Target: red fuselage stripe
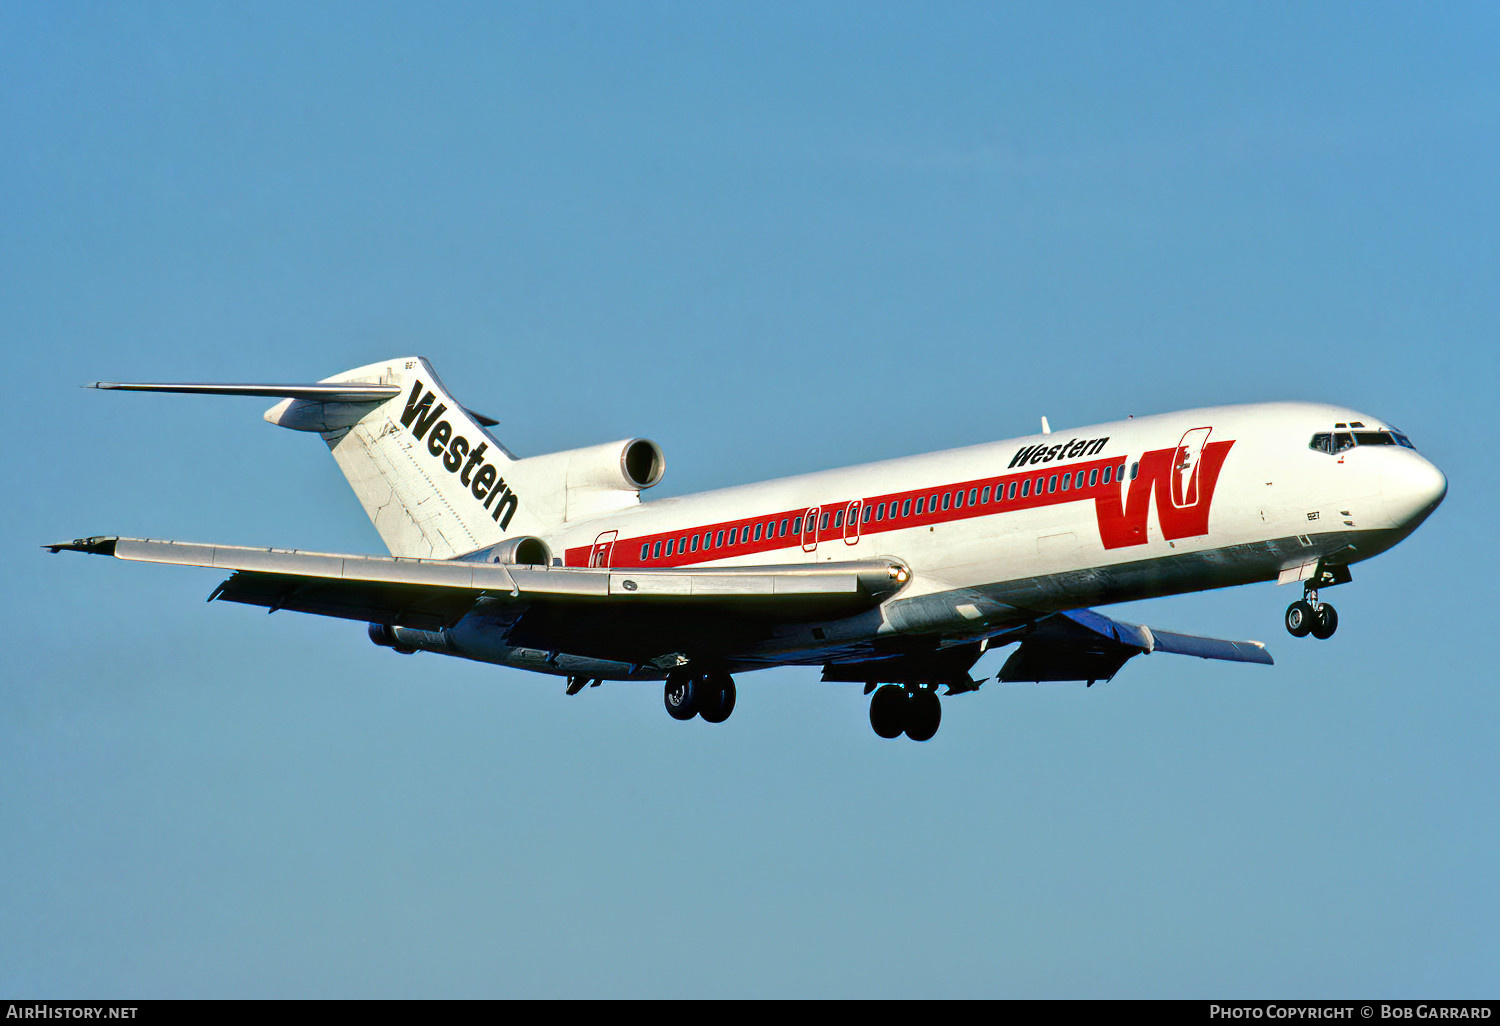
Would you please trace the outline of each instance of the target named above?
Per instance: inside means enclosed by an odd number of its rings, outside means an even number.
[[[607,565],[627,567],[682,566],[747,555],[856,541],[863,536],[1093,499],[1106,548],[1143,542],[1146,506],[1154,489],[1160,514],[1164,490],[1170,491],[1170,477],[1181,455],[1181,448],[1144,453],[1136,476],[1122,483],[1126,457],[1103,459],[874,496],[815,507],[805,507],[641,536],[621,537],[608,544]],[[1219,470],[1232,442],[1218,442],[1207,445],[1194,476],[1203,478],[1189,516],[1178,515],[1166,526],[1168,538],[1205,533],[1208,509]],[[568,548],[564,556],[568,566],[587,566],[595,559],[595,545]],[[864,521],[864,508],[883,507],[885,516]],[[809,525],[805,520],[810,509],[818,509],[817,524]],[[992,489],[988,502],[969,500],[971,492],[981,501],[986,488]],[[802,535],[792,532],[798,517],[804,518]],[[999,498],[1015,483],[1015,498]],[[851,514],[861,520],[853,530],[847,521]],[[909,501],[911,513],[902,517],[899,512]],[[925,500],[923,513],[915,513],[918,500]],[[753,541],[757,524],[762,528],[762,538]],[[736,532],[736,544],[728,544],[729,532]],[[1105,481],[1105,468],[1111,468],[1110,481]],[[669,542],[673,543],[671,556],[665,553]],[[841,512],[843,524],[833,527]],[[722,531],[725,543],[715,545]]]

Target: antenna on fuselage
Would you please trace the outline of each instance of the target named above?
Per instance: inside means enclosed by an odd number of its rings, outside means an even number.
[[[1047,416],[1041,416],[1041,426],[1043,435],[1048,435],[1051,433],[1051,429],[1048,420]]]

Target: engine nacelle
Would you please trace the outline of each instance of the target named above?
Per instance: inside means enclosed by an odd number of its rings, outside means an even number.
[[[529,500],[538,505],[552,508],[563,520],[575,520],[637,505],[639,491],[657,484],[662,478],[665,467],[664,455],[657,444],[647,439],[634,438],[527,458],[510,464],[504,474],[518,491],[525,489]]]
[[[496,545],[460,556],[459,560],[516,565],[548,566],[551,562],[551,549],[542,539],[532,536],[517,536]]]
[[[401,654],[414,654],[418,649],[402,643],[398,638],[395,628],[389,625],[371,621],[366,627],[371,641],[378,646],[390,648]]]
[[[664,455],[655,443],[647,439],[635,438],[542,456],[537,459],[554,459],[563,457],[567,459],[566,481],[569,492],[581,490],[625,490],[636,492],[653,486],[661,480],[665,466]]]

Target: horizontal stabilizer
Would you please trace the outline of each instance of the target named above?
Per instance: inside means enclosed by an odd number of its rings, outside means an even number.
[[[401,394],[403,389],[398,385],[330,381],[308,384],[244,383],[142,383],[94,382],[85,387],[106,390],[118,390],[294,399],[318,403],[382,403]],[[483,427],[498,426],[498,420],[465,407],[465,412]]]
[[[345,382],[337,383],[289,384],[175,383],[137,383],[95,382],[88,386],[97,389],[237,396],[288,398],[317,402],[346,403],[381,403],[402,394],[400,386]]]

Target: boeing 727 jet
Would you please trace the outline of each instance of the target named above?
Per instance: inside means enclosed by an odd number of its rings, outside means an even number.
[[[391,554],[355,555],[100,536],[46,546],[143,561],[207,567],[230,572],[210,598],[363,621],[373,642],[401,654],[431,652],[557,675],[572,694],[603,681],[660,681],[671,717],[723,722],[736,706],[736,675],[777,665],[821,666],[823,681],[863,684],[875,733],[928,741],[938,730],[944,698],[981,687],[970,671],[987,649],[1016,645],[995,677],[1000,682],[1108,681],[1135,655],[1158,652],[1270,665],[1265,645],[1178,633],[1112,619],[1090,606],[1266,581],[1302,586],[1284,616],[1290,634],[1328,639],[1339,623],[1322,590],[1350,580],[1350,567],[1401,542],[1440,504],[1448,482],[1401,431],[1371,415],[1338,406],[1291,402],[1215,407],[1139,418],[643,503],[639,493],[661,481],[665,461],[657,444],[636,438],[542,456],[517,457],[487,431],[496,423],[461,406],[421,357],[359,367],[313,384],[96,384],[106,389],[260,396],[281,400],[263,415],[274,425],[321,435]]]

